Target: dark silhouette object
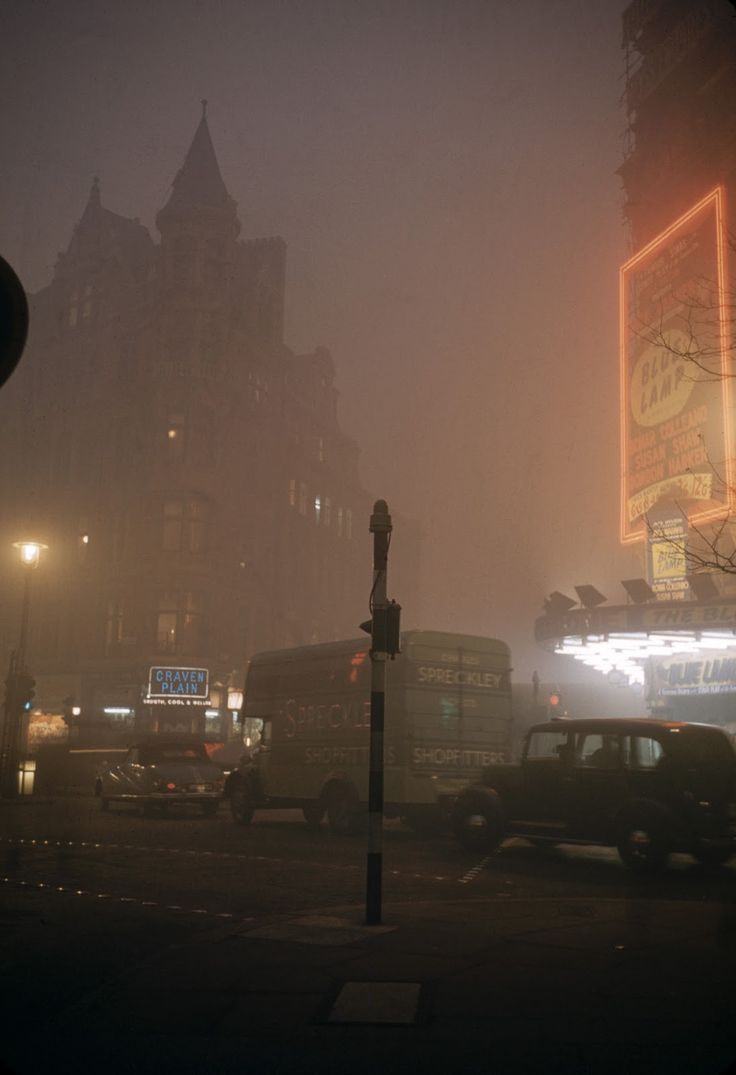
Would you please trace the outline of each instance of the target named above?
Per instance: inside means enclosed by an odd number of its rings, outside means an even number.
[[[602,744],[590,757],[589,764],[594,767],[610,769],[616,767],[618,763],[618,744],[616,739],[612,737],[604,737]]]
[[[0,386],[5,383],[14,370],[22,354],[27,339],[29,317],[27,300],[23,287],[12,267],[0,256]]]

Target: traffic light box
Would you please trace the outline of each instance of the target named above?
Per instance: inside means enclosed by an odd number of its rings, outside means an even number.
[[[5,683],[5,705],[7,711],[30,711],[35,695],[36,680],[30,673],[10,672],[7,677]]]
[[[17,703],[21,709],[27,712],[31,710],[35,691],[36,682],[34,677],[28,673],[19,673],[17,676],[16,693]]]
[[[549,694],[547,707],[549,719],[558,719],[564,717],[566,714],[562,703],[562,699],[559,690],[555,689]]]

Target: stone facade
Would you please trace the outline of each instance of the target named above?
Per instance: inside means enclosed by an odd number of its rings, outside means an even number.
[[[359,482],[357,447],[338,424],[334,363],[325,348],[297,356],[284,343],[285,242],[278,238],[241,240],[236,206],[222,180],[204,112],[167,202],[157,215],[158,244],[143,225],[104,208],[97,179],[67,250],[59,256],[51,284],[31,298],[31,331],[26,354],[0,397],[2,540],[7,601],[0,615],[0,639],[7,654],[13,647],[20,601],[19,568],[12,559],[12,542],[29,536],[50,546],[33,578],[29,663],[38,679],[37,706],[48,713],[81,709],[70,723],[79,741],[104,743],[165,724],[224,734],[230,721],[213,693],[208,706],[156,706],[143,702],[151,666],[205,667],[211,684],[241,683],[247,657],[260,650],[352,637],[366,615],[371,579],[371,549],[368,522],[373,500]],[[405,574],[402,598],[412,600],[418,589],[416,570]],[[411,545],[416,566],[417,529],[408,524],[402,545]]]

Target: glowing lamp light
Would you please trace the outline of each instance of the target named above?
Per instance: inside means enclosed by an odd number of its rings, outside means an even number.
[[[227,702],[228,709],[232,711],[238,711],[242,708],[243,702],[243,691],[238,689],[228,689]]]
[[[20,541],[14,543],[14,547],[19,549],[21,562],[30,567],[34,567],[38,565],[42,551],[48,548],[46,544],[30,541]]]

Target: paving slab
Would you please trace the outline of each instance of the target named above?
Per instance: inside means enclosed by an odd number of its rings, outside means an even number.
[[[327,1023],[412,1025],[418,1020],[421,984],[416,982],[348,981],[341,986],[327,1017]]]

